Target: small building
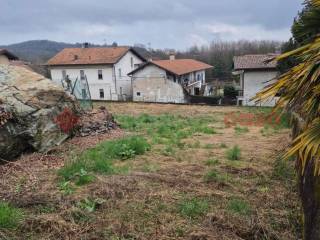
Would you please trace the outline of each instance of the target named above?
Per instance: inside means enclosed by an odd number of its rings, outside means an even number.
[[[66,80],[78,81],[87,81],[89,88],[92,101],[93,100],[109,100],[118,101],[132,99],[132,86],[131,79],[127,74],[137,68],[146,61],[140,54],[133,49],[128,47],[118,47],[96,48],[92,48],[85,44],[83,48],[68,48],[64,49],[55,56],[49,60],[47,64],[51,74],[51,79],[55,82],[59,84]],[[87,93],[83,91],[85,95]]]
[[[10,64],[11,61],[15,61],[20,59],[19,58],[10,52],[6,49],[1,49],[0,47],[0,64],[6,64],[6,65]]]
[[[206,82],[205,73],[207,69],[211,69],[212,66],[196,60],[190,59],[175,59],[174,56],[170,56],[170,60],[163,60],[149,61],[128,74],[132,77],[133,87],[133,101],[154,102],[180,103],[184,103],[187,101],[185,97],[187,93],[191,95],[203,95]]]
[[[237,100],[238,105],[250,106],[254,106],[257,104],[251,100],[255,95],[265,87],[270,84],[276,80],[279,74],[277,67],[277,61],[272,61],[278,54],[259,54],[253,55],[235,56],[233,60],[234,64],[234,69],[233,74],[239,76],[240,80],[240,90],[238,95]],[[277,98],[269,99],[269,100],[259,104],[259,106],[273,106],[276,104]]]

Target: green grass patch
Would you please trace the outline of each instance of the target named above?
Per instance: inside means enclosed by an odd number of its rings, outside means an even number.
[[[237,136],[238,135],[239,135],[249,132],[249,131],[248,127],[242,127],[238,125],[237,126],[236,125],[234,129]]]
[[[189,117],[179,116],[167,114],[157,116],[153,116],[146,114],[142,114],[138,116],[120,115],[114,116],[119,123],[122,128],[135,132],[144,133],[152,138],[153,143],[160,144],[171,145],[176,146],[182,149],[185,145],[180,140],[192,137],[195,133],[212,134],[216,134],[215,128],[207,126],[211,123],[217,121],[209,117]]]
[[[250,215],[251,211],[251,207],[250,207],[249,203],[241,199],[230,199],[227,206],[227,210],[233,213],[246,216],[246,215]]]
[[[71,159],[66,163],[64,167],[59,170],[58,173],[66,182],[71,180],[78,185],[83,185],[89,183],[94,180],[91,173],[107,174],[111,174],[120,173],[127,170],[124,168],[114,167],[114,161],[119,160],[124,161],[134,157],[134,156],[143,154],[150,149],[150,145],[148,143],[145,138],[138,136],[134,136],[112,141],[107,141],[100,144],[93,148],[87,150],[83,152],[79,155]]]
[[[23,213],[21,209],[15,208],[13,207],[9,204],[5,202],[0,202],[0,229],[15,229],[20,224],[23,219]]]
[[[235,146],[227,150],[226,153],[227,159],[230,160],[234,161],[236,160],[240,160],[241,156],[241,150],[239,146],[237,145],[235,145]]]
[[[228,176],[225,174],[221,174],[215,170],[211,170],[205,174],[204,177],[204,181],[208,183],[214,182],[221,183],[226,183],[228,180]]]
[[[181,200],[179,204],[178,203],[178,208],[181,215],[190,219],[194,219],[205,214],[208,211],[209,205],[207,200],[196,198],[193,198],[189,199],[185,199]]]
[[[208,159],[205,163],[205,165],[210,166],[214,166],[219,164],[220,163],[218,159]]]

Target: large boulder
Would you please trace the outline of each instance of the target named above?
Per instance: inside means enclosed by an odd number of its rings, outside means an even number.
[[[63,131],[57,119],[64,111],[68,110],[68,112],[76,115],[79,109],[75,99],[60,87],[56,85],[50,80],[34,72],[22,67],[6,65],[0,65],[0,158],[5,159],[12,159],[18,156],[23,152],[27,150],[44,152],[61,143],[68,138],[71,132]]]

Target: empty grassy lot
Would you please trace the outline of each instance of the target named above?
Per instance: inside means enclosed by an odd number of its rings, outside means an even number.
[[[249,108],[121,103],[108,103],[104,105],[113,113],[123,132],[119,138],[101,141],[87,149],[71,147],[62,153],[57,152],[44,156],[42,161],[50,161],[50,157],[59,156],[63,161],[50,168],[38,167],[31,174],[19,169],[19,160],[15,166],[17,174],[5,175],[6,179],[1,195],[0,214],[0,239],[110,239],[114,240],[149,239],[279,239],[299,239],[299,207],[295,190],[295,179],[292,161],[284,162],[279,159],[280,154],[285,150],[289,141],[289,130],[285,119],[273,120],[263,120],[262,115],[266,117],[271,110],[264,108]],[[12,220],[8,222],[8,214]]]

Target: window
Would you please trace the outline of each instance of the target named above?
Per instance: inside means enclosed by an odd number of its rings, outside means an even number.
[[[104,89],[99,89],[99,93],[100,99],[104,99]]]
[[[137,96],[141,96],[141,93],[139,92],[136,93]]]
[[[121,68],[118,69],[118,74],[121,79],[122,75]]]
[[[80,78],[81,80],[85,80],[85,74],[84,70],[80,70]]]
[[[134,69],[138,69],[136,68],[140,67],[140,64],[134,64]]]
[[[131,59],[131,67],[132,69],[134,65],[133,62],[133,57],[131,57],[130,61]]]
[[[67,75],[66,74],[66,70],[62,70],[62,79],[65,80]]]
[[[197,74],[197,81],[200,81],[200,74]]]
[[[99,80],[103,80],[103,75],[102,70],[98,70],[98,78]]]

